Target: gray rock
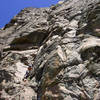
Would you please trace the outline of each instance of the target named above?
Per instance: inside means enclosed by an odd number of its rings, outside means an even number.
[[[5,100],[5,99],[12,100],[99,100],[100,88],[100,38],[100,0],[65,0],[60,2],[56,5],[54,5],[49,8],[25,8],[17,15],[7,24],[6,24],[4,28],[0,29],[0,53],[1,51],[0,60],[0,99]],[[29,74],[29,77],[24,82],[23,80],[24,76],[28,69],[27,68],[32,64],[32,69]]]

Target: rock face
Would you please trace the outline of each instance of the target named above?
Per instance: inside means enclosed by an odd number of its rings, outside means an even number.
[[[56,5],[49,8],[26,8],[24,9],[8,23],[5,27],[0,30],[0,100],[100,100],[100,0],[66,0],[60,2]],[[23,79],[28,67],[31,63],[32,69],[27,80],[24,83]]]

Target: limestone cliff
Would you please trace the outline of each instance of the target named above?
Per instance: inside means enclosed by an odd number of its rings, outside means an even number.
[[[6,24],[4,28],[0,29],[0,100],[100,100],[100,0],[64,0],[66,1],[60,2],[56,5],[49,8],[25,8],[17,15],[7,24]],[[24,83],[23,78],[27,70],[27,68],[31,63],[32,69],[26,82]]]

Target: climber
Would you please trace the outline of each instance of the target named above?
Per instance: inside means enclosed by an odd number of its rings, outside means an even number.
[[[24,83],[29,76],[32,69],[32,65],[28,65],[30,66],[28,67],[24,77],[23,79]]]

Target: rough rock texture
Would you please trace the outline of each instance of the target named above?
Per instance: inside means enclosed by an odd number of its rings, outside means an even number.
[[[49,8],[26,8],[24,9],[8,23],[5,27],[0,30],[0,100],[100,100],[100,0],[66,0],[56,5]],[[33,68],[26,82],[22,80],[27,70],[28,65],[31,64]]]

